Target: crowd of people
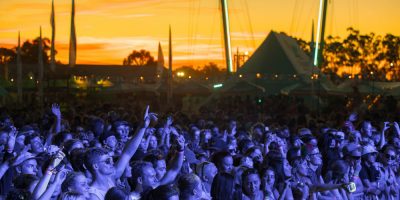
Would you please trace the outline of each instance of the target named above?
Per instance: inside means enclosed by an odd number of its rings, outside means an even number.
[[[357,199],[400,199],[400,173],[399,169],[400,133],[397,108],[383,112],[372,113],[350,110],[346,106],[337,103],[316,114],[307,107],[302,100],[284,97],[271,97],[262,99],[240,98],[220,99],[203,108],[197,113],[185,113],[170,110],[161,112],[143,102],[127,102],[123,105],[110,103],[76,102],[49,105],[43,110],[28,107],[22,110],[0,109],[0,150],[1,154],[0,175],[0,199],[15,200],[29,199],[52,200],[131,200],[135,199],[152,200],[187,200],[225,200],[334,199],[338,200]]]

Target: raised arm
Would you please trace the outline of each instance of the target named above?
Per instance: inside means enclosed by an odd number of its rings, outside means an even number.
[[[58,104],[52,104],[52,113],[55,115],[56,119],[56,120],[54,124],[54,130],[53,130],[55,134],[59,133],[61,130],[61,118],[62,120],[60,108]]]
[[[63,150],[59,150],[55,156],[52,160],[49,166],[46,170],[46,171],[39,181],[39,182],[36,186],[32,194],[33,198],[33,199],[37,199],[42,196],[43,193],[45,192],[48,185],[51,177],[55,171],[57,166],[60,164],[63,159],[64,159],[65,155],[62,151]]]
[[[58,172],[57,173],[55,176],[54,182],[49,185],[49,186],[40,197],[38,200],[50,200],[53,194],[56,189],[56,188],[60,187],[60,186],[66,178],[66,175],[67,173],[65,169],[63,169]]]
[[[181,134],[177,139],[178,150],[174,158],[171,163],[170,168],[166,173],[162,179],[160,181],[160,185],[165,185],[174,182],[181,169],[183,162],[184,156],[185,140],[183,136]]]
[[[146,109],[144,116],[144,121],[142,125],[138,127],[133,137],[129,140],[125,146],[121,155],[115,166],[116,170],[115,174],[115,178],[117,178],[121,177],[132,156],[133,156],[137,149],[140,144],[146,129],[149,125],[152,119],[153,120],[157,120],[157,115],[154,113],[149,113],[149,106],[147,106]]]

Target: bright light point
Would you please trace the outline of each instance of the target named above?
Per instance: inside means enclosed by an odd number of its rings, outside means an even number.
[[[180,77],[181,77],[185,76],[185,73],[183,72],[177,72],[177,76]]]
[[[258,72],[256,75],[257,78],[260,78],[261,76],[260,72],[259,74]]]
[[[160,78],[160,75],[157,75],[157,78]]]
[[[392,68],[394,64],[392,63],[390,63],[390,65]]]
[[[219,83],[221,84],[217,84],[213,85],[213,88],[219,88],[223,86],[223,84]]]
[[[353,77],[350,75],[347,77],[350,79]]]
[[[242,78],[244,76],[241,74],[240,73],[239,78]]]
[[[32,81],[33,77],[32,76],[29,77]]]
[[[279,75],[275,74],[275,78],[278,78],[278,76]]]
[[[140,80],[144,80],[144,77],[142,76],[141,75]]]
[[[193,77],[189,76],[187,77],[190,79]]]
[[[293,76],[295,79],[297,77],[295,73]]]
[[[14,79],[12,77],[10,81],[13,82],[14,82]]]
[[[204,79],[208,80],[210,78],[207,77]]]
[[[247,50],[244,54],[247,56],[249,53]]]
[[[370,74],[373,75],[375,73],[371,71]]]
[[[40,81],[36,81],[37,85],[39,82]]]

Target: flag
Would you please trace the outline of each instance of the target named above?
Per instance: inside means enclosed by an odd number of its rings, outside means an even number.
[[[18,34],[18,39],[17,56],[17,92],[18,102],[21,103],[22,103],[22,65],[21,54],[20,37],[20,31]]]
[[[52,8],[50,21],[52,30],[51,48],[51,58],[50,67],[52,71],[55,71],[55,21],[54,4],[54,0],[52,0]]]
[[[76,40],[75,23],[75,5],[74,0],[72,0],[72,4],[71,19],[71,23],[70,38],[69,55],[69,63],[70,67],[74,67],[76,63]]]

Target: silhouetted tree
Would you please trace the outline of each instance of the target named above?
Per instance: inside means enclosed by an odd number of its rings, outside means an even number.
[[[132,53],[129,54],[128,57],[123,60],[123,65],[130,66],[146,66],[150,65],[155,64],[155,61],[153,56],[151,56],[150,52],[143,49],[142,49],[139,51],[133,50]]]

